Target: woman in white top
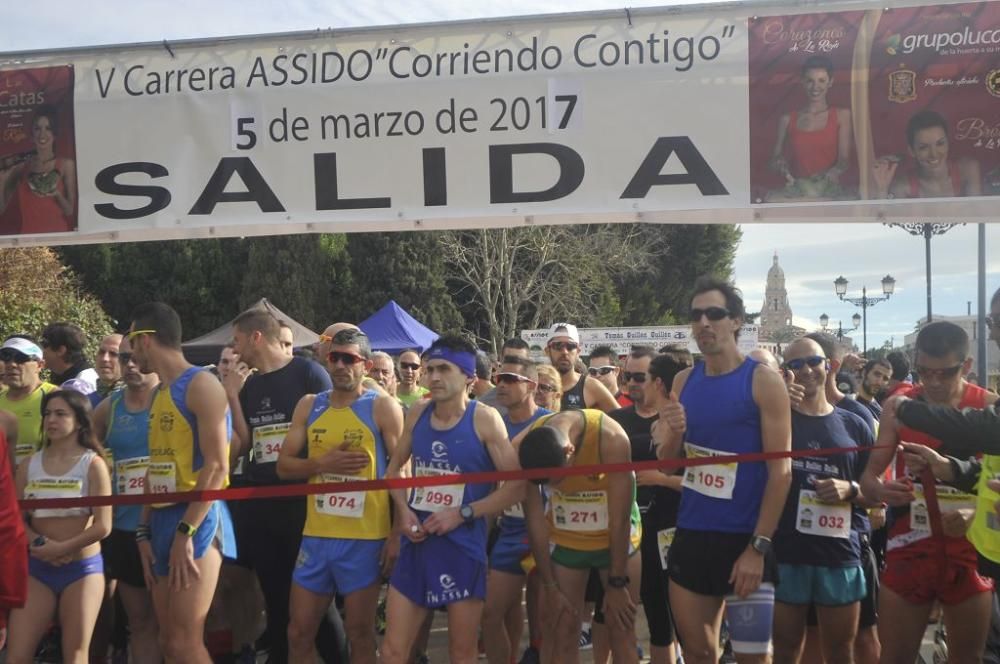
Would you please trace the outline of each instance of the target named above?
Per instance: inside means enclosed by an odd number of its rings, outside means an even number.
[[[28,598],[24,608],[13,610],[10,617],[8,664],[31,664],[39,642],[51,623],[57,610],[62,639],[63,662],[87,664],[89,644],[104,594],[103,563],[99,543],[111,530],[112,510],[110,506],[93,507],[43,508],[24,511],[30,548]],[[43,448],[17,469],[17,485],[20,498],[76,498],[86,496],[107,496],[111,494],[110,476],[92,427],[91,410],[87,397],[74,391],[53,391],[42,399],[43,432],[46,441]]]

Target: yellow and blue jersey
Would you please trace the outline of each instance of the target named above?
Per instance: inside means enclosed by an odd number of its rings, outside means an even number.
[[[323,483],[384,479],[388,458],[382,435],[374,420],[374,408],[377,392],[369,389],[348,407],[336,408],[330,406],[330,392],[317,394],[307,419],[307,458],[318,458],[348,442],[352,451],[365,452],[369,457],[369,463],[355,475],[320,474],[310,478],[310,483]],[[374,540],[388,537],[391,525],[389,496],[386,490],[309,495],[304,536],[349,539]]]
[[[192,379],[205,368],[192,366],[167,388],[161,385],[155,395],[150,409],[149,432],[149,469],[148,480],[151,493],[181,492],[193,490],[204,462],[200,447],[196,416],[186,405],[186,396]],[[227,407],[226,416],[226,435],[227,445],[232,436],[232,425],[231,414]],[[153,504],[153,507],[166,507],[169,503]],[[224,481],[223,488],[228,486],[228,476]]]

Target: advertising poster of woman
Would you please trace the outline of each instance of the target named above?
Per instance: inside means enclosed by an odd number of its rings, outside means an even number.
[[[66,232],[77,229],[77,187],[73,105],[73,68],[68,66],[0,71],[0,236],[9,235]]]
[[[754,203],[843,200],[857,197],[857,164],[854,154],[851,87],[855,45],[863,12],[845,12],[832,14],[765,17],[750,20],[751,187]]]
[[[938,198],[1000,194],[1000,5],[994,2],[892,9],[881,13],[872,46],[869,90],[873,160],[869,197],[874,198]]]

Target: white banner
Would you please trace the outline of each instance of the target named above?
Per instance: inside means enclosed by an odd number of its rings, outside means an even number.
[[[648,346],[658,350],[667,345],[686,348],[693,352],[698,353],[697,345],[692,336],[690,325],[670,326],[585,328],[579,328],[581,355],[585,356],[600,346],[609,346],[620,355],[628,354],[634,346]],[[742,325],[738,341],[740,351],[746,353],[758,347],[759,325]],[[549,329],[522,330],[520,337],[529,344],[532,351],[541,351],[547,345]]]
[[[367,231],[606,221],[712,222],[933,219],[985,220],[995,213],[990,201],[991,163],[963,167],[950,192],[900,175],[885,199],[874,202],[872,129],[865,120],[869,93],[861,94],[868,52],[881,52],[864,25],[878,22],[881,10],[808,15],[810,29],[795,28],[797,16],[761,18],[726,7],[693,11],[641,10],[102,48],[0,56],[0,246],[309,232]],[[796,131],[781,129],[779,118],[806,103],[799,71],[812,52],[832,57],[829,75],[846,81],[830,88],[832,106],[823,120],[804,119]],[[920,81],[890,72],[894,100],[917,101]],[[784,105],[755,117],[751,82]],[[1000,74],[983,74],[975,94],[1000,96]],[[795,142],[798,134],[827,132],[833,144],[825,147]],[[978,15],[979,27],[990,27],[997,4]],[[916,10],[904,27],[933,19]],[[825,21],[838,23],[837,33],[821,27]],[[812,131],[810,121],[837,131]]]

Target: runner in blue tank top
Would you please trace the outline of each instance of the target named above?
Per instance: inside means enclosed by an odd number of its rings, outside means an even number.
[[[396,513],[394,525],[404,535],[397,564],[391,578],[387,606],[387,631],[382,646],[382,663],[401,664],[407,661],[421,626],[430,609],[448,607],[449,662],[470,664],[477,661],[477,638],[486,585],[486,516],[498,513],[524,497],[524,482],[512,481],[492,492],[490,484],[459,484],[416,488],[411,491],[397,490],[391,491]],[[490,407],[468,401],[468,388],[475,375],[475,348],[459,336],[442,336],[430,347],[425,365],[431,400],[413,405],[407,416],[404,433],[387,469],[386,477],[400,477],[403,468],[411,459],[414,477],[433,477],[447,474],[518,469],[517,459],[498,413]]]
[[[149,409],[159,378],[156,373],[142,373],[133,359],[129,341],[123,338],[118,348],[116,361],[121,364],[124,387],[115,391],[100,403],[94,413],[95,434],[104,442],[111,473],[114,494],[132,495],[144,493],[149,456]],[[112,533],[102,541],[106,579],[118,581],[117,591],[127,614],[132,653],[138,662],[157,662],[161,660],[157,623],[149,590],[145,586],[142,564],[135,536],[142,510],[142,505],[114,506]]]
[[[530,555],[530,545],[522,504],[516,503],[505,510],[499,521],[499,534],[490,555],[490,573],[488,578],[486,601],[483,614],[483,640],[489,664],[508,664],[520,644],[524,617],[521,607],[521,598],[526,579],[528,588],[527,605],[529,628],[529,648],[539,649],[541,634],[538,612],[538,574],[526,575],[521,563]],[[505,356],[496,377],[497,402],[507,410],[503,418],[508,437],[512,440],[540,417],[552,412],[536,405],[534,399],[538,378],[537,368],[529,358],[518,356]],[[508,632],[508,625],[517,625]]]
[[[741,663],[769,661],[776,569],[770,540],[777,526],[791,481],[790,462],[787,458],[765,462],[693,466],[684,475],[677,531],[669,551],[670,601],[686,663],[713,664],[719,660],[718,631],[722,610],[726,609],[734,652]],[[778,373],[741,354],[736,341],[746,312],[739,291],[725,281],[703,276],[696,282],[690,313],[692,332],[705,361],[677,375],[671,397],[653,431],[659,458],[691,457],[766,452],[790,451],[790,406],[787,389]]]

